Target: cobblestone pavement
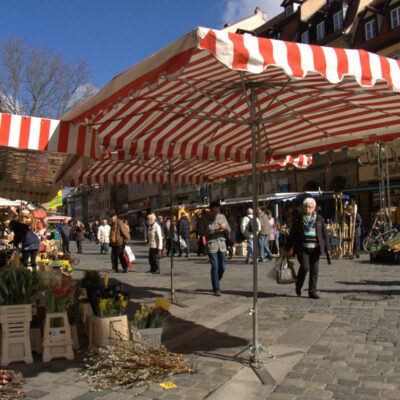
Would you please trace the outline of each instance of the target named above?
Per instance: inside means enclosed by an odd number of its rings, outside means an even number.
[[[322,259],[319,280],[320,300],[309,300],[306,289],[301,298],[295,295],[293,285],[279,285],[266,277],[266,273],[273,266],[273,262],[262,263],[259,267],[259,341],[266,349],[259,348],[264,367],[254,372],[248,365],[249,353],[247,348],[252,339],[252,317],[248,314],[252,305],[253,275],[252,266],[244,263],[244,259],[239,257],[229,262],[222,284],[222,297],[212,296],[207,257],[174,258],[175,284],[177,299],[181,306],[171,305],[172,318],[166,324],[163,341],[167,348],[183,354],[194,366],[197,373],[172,376],[164,380],[175,383],[176,388],[165,390],[156,383],[136,388],[112,391],[94,392],[79,375],[79,364],[85,350],[77,352],[75,361],[56,360],[43,364],[37,355],[34,364],[28,365],[17,363],[10,366],[23,372],[27,382],[24,388],[27,399],[63,399],[67,400],[114,399],[230,399],[312,400],[331,399],[400,399],[400,349],[399,340],[400,266],[371,264],[366,254],[356,260],[334,260],[330,266]],[[137,257],[134,269],[127,274],[110,274],[111,278],[120,281],[131,294],[132,302],[150,304],[159,296],[170,298],[170,260],[163,257],[161,264],[161,275],[148,275],[147,250],[143,244],[136,242],[132,244]],[[101,256],[97,247],[86,242],[80,265],[74,269],[74,277],[80,277],[85,269],[97,269],[103,273],[111,272],[109,256]],[[258,379],[258,375],[264,376],[265,385]],[[269,356],[268,351],[272,352],[275,358]]]

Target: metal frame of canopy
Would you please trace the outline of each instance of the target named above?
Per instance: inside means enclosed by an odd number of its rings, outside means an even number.
[[[362,51],[321,47],[230,33],[200,27],[115,78],[91,99],[68,114],[66,120],[86,124],[96,130],[100,144],[111,150],[126,150],[133,156],[146,158],[157,157],[163,158],[180,157],[184,159],[251,161],[253,181],[253,207],[257,206],[258,198],[256,180],[257,165],[271,157],[278,158],[288,155],[309,154],[315,151],[337,150],[363,143],[367,145],[380,141],[389,142],[400,134],[400,116],[398,112],[400,104],[400,65],[398,61]],[[258,330],[257,260],[254,256],[253,265],[253,334],[251,350],[251,362],[260,366]]]

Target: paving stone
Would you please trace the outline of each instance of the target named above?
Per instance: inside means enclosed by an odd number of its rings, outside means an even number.
[[[34,389],[27,392],[25,392],[26,398],[37,399],[38,399],[42,398],[50,393],[50,392],[45,391],[41,390]]]
[[[375,397],[379,395],[379,390],[375,389],[367,388],[357,388],[356,390],[356,394],[372,396],[376,396]]]

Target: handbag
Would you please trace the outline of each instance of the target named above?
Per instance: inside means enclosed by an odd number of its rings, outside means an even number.
[[[293,266],[293,262],[290,262],[284,254],[278,261],[278,263],[276,275],[276,280],[278,284],[286,284],[295,283],[297,279],[296,273]]]
[[[185,250],[187,246],[186,247],[186,243],[184,239],[182,238],[180,238],[179,241],[180,248],[181,250]]]

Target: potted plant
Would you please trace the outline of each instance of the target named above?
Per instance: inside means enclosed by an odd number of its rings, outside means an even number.
[[[32,301],[38,289],[38,277],[36,272],[23,268],[8,268],[0,271],[0,322],[2,326],[2,344],[1,365],[5,366],[14,361],[24,361],[28,363],[33,361],[32,357],[30,337],[30,322],[32,319]]]
[[[163,323],[166,318],[171,315],[169,312],[161,307],[154,307],[142,305],[140,309],[136,311],[134,318],[134,324],[138,331],[141,336],[149,339],[158,347],[161,343],[161,339],[163,328]]]
[[[42,358],[44,362],[49,361],[54,358],[64,357],[68,359],[73,359],[74,355],[72,347],[73,343],[71,333],[71,328],[68,320],[67,309],[69,302],[73,301],[74,286],[75,282],[69,277],[62,275],[60,271],[48,271],[41,274],[41,286],[44,292],[46,307],[46,314],[43,338],[43,351]]]
[[[103,345],[114,344],[121,340],[129,340],[129,332],[126,311],[129,301],[128,295],[119,288],[114,286],[115,287],[104,287],[100,290],[97,293],[96,303],[94,309],[94,314],[92,317],[92,327],[91,331],[90,344],[98,346]]]

